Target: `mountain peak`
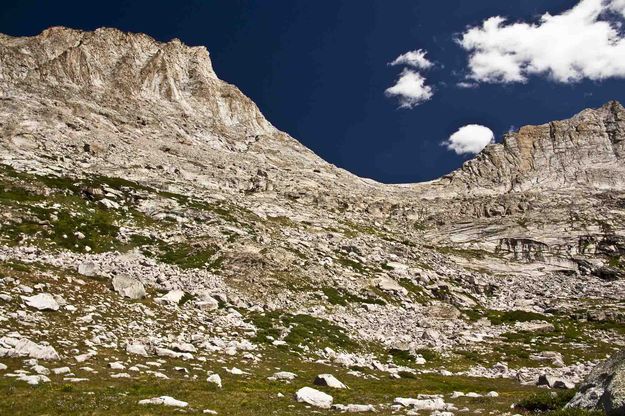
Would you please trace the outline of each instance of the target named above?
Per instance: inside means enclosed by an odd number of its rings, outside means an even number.
[[[506,134],[501,143],[489,145],[475,158],[466,162],[461,168],[445,177],[453,188],[465,188],[472,193],[497,193],[544,189],[562,189],[578,187],[589,187],[602,189],[621,188],[625,182],[625,169],[622,162],[625,157],[625,145],[623,134],[625,130],[625,108],[617,101],[611,101],[596,109],[586,109],[567,120],[555,121],[536,126],[530,125],[522,127],[517,131]]]

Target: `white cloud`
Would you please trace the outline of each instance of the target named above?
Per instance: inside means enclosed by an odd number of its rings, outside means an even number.
[[[413,67],[419,69],[426,70],[432,67],[433,63],[426,58],[427,52],[421,49],[417,50],[409,51],[399,56],[393,61],[388,64],[393,66],[398,65],[404,65]]]
[[[400,75],[395,85],[385,90],[385,95],[389,97],[398,97],[400,104],[400,108],[408,108],[410,109],[430,99],[433,95],[433,91],[431,87],[424,84],[426,80],[420,73],[408,69],[404,69]]]
[[[545,75],[556,81],[566,83],[578,81],[583,79],[600,80],[611,78],[625,78],[625,36],[622,29],[622,24],[625,17],[625,0],[582,0],[569,10],[557,15],[544,14],[538,22],[528,23],[523,22],[507,23],[505,18],[497,16],[486,19],[481,26],[470,28],[458,38],[458,43],[469,52],[469,78],[481,82],[525,82],[530,75]]]
[[[489,144],[494,143],[494,133],[487,127],[475,124],[471,124],[462,127],[450,136],[448,140],[442,142],[441,144],[446,146],[450,150],[454,151],[457,155],[466,154],[477,154]]]
[[[459,82],[455,85],[457,85],[457,87],[464,89],[471,89],[476,88],[480,85],[478,83],[472,82]]]

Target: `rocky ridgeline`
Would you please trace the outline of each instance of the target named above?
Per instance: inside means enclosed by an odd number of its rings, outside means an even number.
[[[616,102],[549,125],[521,128],[444,178],[424,184],[384,185],[357,177],[327,163],[267,121],[250,99],[215,75],[207,50],[107,28],[89,32],[53,27],[30,38],[0,37],[0,388],[8,391],[0,411],[53,413],[61,413],[58,403],[77,392],[106,401],[84,404],[83,413],[105,407],[124,414],[144,412],[145,406],[173,407],[189,412],[232,414],[308,414],[318,409],[358,412],[447,415],[468,412],[510,414],[532,408],[523,398],[532,392],[573,390],[599,361],[625,345],[625,313],[622,130],[624,109]],[[15,395],[36,384],[58,386],[59,390],[30,389],[31,400]],[[585,407],[597,407],[596,399],[576,398]]]

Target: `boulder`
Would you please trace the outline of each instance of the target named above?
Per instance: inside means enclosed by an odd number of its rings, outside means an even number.
[[[29,297],[22,297],[26,304],[30,307],[40,310],[50,310],[57,311],[59,308],[59,304],[51,294],[47,293],[42,293]]]
[[[201,309],[206,311],[210,311],[215,310],[219,308],[219,304],[218,300],[211,296],[212,295],[205,290],[198,295],[198,299],[195,303],[196,306]]]
[[[139,299],[144,298],[146,294],[145,289],[142,283],[136,279],[125,276],[117,276],[112,279],[112,284],[113,288],[116,292],[122,296],[132,299]]]
[[[605,412],[607,416],[620,416],[625,415],[625,350],[621,350],[610,358],[604,361],[595,367],[581,384],[577,393],[567,405],[567,407],[578,408],[589,410],[596,410]]]
[[[139,355],[144,357],[148,357],[148,354],[144,345],[140,344],[128,344],[126,347],[126,351],[130,354]]]
[[[332,406],[333,409],[341,412],[350,413],[376,412],[374,405],[354,404],[349,404],[345,405],[341,404],[336,404]]]
[[[94,262],[90,261],[86,261],[78,265],[78,273],[85,276],[91,277],[95,275],[96,266]]]
[[[381,277],[373,280],[374,285],[378,288],[384,291],[393,293],[398,294],[405,295],[408,293],[407,289],[403,287],[393,279],[386,277]]]
[[[0,356],[17,357],[27,357],[42,360],[59,360],[60,356],[52,346],[45,345],[41,345],[24,338],[18,340],[13,338],[5,337],[0,339],[0,346],[5,345],[10,347],[6,349],[0,348]]]
[[[448,406],[441,397],[426,397],[414,399],[415,398],[403,398],[399,397],[394,399],[394,404],[400,405],[404,407],[411,408],[415,410],[435,411],[438,410],[447,410]]]
[[[171,291],[170,291],[166,294],[165,295],[155,299],[155,302],[162,304],[165,304],[178,305],[183,298],[185,294],[185,292],[181,290],[173,290]]]
[[[299,402],[306,403],[312,406],[324,409],[330,409],[333,402],[333,397],[325,393],[309,387],[303,387],[297,391],[295,395],[295,399]]]
[[[534,320],[535,321],[521,322],[515,322],[515,329],[522,332],[539,333],[545,333],[552,332],[556,329],[554,325],[546,321]]]
[[[207,382],[214,384],[218,387],[220,388],[222,387],[222,383],[221,378],[218,374],[212,374],[207,378]]]
[[[545,385],[551,388],[560,389],[575,389],[575,383],[569,380],[548,375],[541,375],[538,380],[537,385],[542,386],[540,385]]]
[[[313,384],[320,386],[326,386],[331,388],[340,389],[345,389],[348,387],[333,376],[334,375],[328,374],[321,374],[316,377]]]
[[[296,374],[291,372],[285,371],[275,372],[271,377],[268,378],[271,380],[280,380],[289,381],[294,379],[298,376]]]
[[[146,405],[150,404],[157,405],[161,405],[173,407],[179,407],[183,408],[188,406],[188,402],[181,401],[169,396],[160,396],[162,397],[157,397],[149,399],[140,400],[137,404]]]

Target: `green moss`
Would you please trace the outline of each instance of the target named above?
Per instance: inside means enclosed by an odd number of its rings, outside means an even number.
[[[331,347],[339,350],[355,349],[358,345],[350,339],[342,328],[326,320],[303,314],[293,314],[274,312],[269,312],[262,314],[255,314],[250,317],[252,322],[258,329],[256,337],[256,342],[271,343],[271,338],[278,339],[283,332],[289,332],[284,338],[290,348],[298,348],[299,345],[315,348]]]
[[[408,292],[410,297],[415,301],[421,304],[426,304],[431,300],[422,287],[416,284],[411,280],[407,278],[400,278],[398,281],[399,285],[405,288]]]
[[[220,248],[213,244],[204,244],[198,243],[194,245],[187,243],[170,243],[160,242],[158,246],[159,252],[156,256],[159,260],[165,263],[175,265],[182,268],[187,269],[212,268],[216,265],[220,267],[222,260],[215,257]]]
[[[516,407],[530,412],[542,412],[558,410],[562,409],[573,397],[576,392],[572,390],[558,391],[560,392],[548,391],[534,394],[520,401]]]
[[[325,287],[321,290],[327,298],[328,302],[334,305],[339,305],[346,306],[352,303],[359,303],[380,304],[384,303],[381,300],[371,296],[363,297],[353,294],[344,290],[340,290],[333,287]]]
[[[549,317],[540,313],[523,311],[504,311],[486,310],[483,316],[487,318],[494,325],[514,324],[516,322],[543,321],[550,321]]]
[[[610,256],[608,263],[609,267],[616,268],[621,268],[622,266],[620,258],[620,256],[612,256],[611,258]]]
[[[337,262],[341,265],[347,268],[349,268],[361,274],[366,274],[367,270],[365,266],[359,262],[353,260],[341,254],[339,254],[336,259]]]

